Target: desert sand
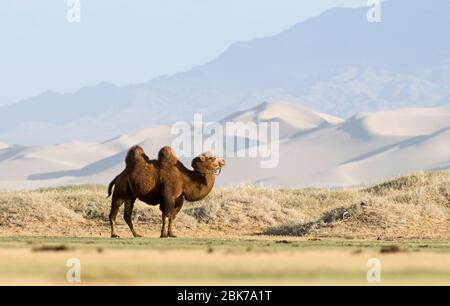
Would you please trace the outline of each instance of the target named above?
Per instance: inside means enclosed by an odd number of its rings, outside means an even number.
[[[366,185],[374,183],[393,177],[423,170],[444,170],[450,168],[450,107],[428,108],[411,108],[359,114],[345,120],[317,112],[285,102],[272,102],[262,104],[252,109],[225,118],[222,122],[275,121],[280,122],[280,151],[279,166],[269,169],[261,169],[259,158],[227,158],[227,164],[216,183],[221,186],[237,185],[241,183],[261,184],[277,187],[340,187]],[[0,190],[17,190],[73,184],[92,183],[106,184],[123,169],[125,154],[129,147],[137,144],[143,146],[150,158],[155,158],[160,146],[170,145],[175,136],[171,132],[171,126],[160,126],[146,129],[99,143],[74,142],[56,145],[34,146],[9,145],[0,142]],[[182,159],[189,164],[189,158]]]

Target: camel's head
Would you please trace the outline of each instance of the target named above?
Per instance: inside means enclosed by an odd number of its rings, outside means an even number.
[[[200,155],[193,159],[192,163],[192,167],[198,172],[202,174],[215,173],[220,173],[221,169],[225,166],[225,161],[223,158],[215,157],[208,152]]]

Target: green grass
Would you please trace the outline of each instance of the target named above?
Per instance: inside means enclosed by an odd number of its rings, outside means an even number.
[[[268,238],[256,239],[226,239],[204,238],[181,238],[171,239],[149,238],[136,238],[122,239],[100,238],[54,237],[0,237],[0,249],[20,248],[31,249],[46,246],[66,246],[71,249],[90,250],[95,250],[99,248],[106,250],[110,249],[119,250],[123,249],[128,250],[151,250],[158,251],[181,250],[222,250],[234,252],[244,251],[267,252],[272,252],[337,249],[340,250],[352,250],[357,249],[378,250],[383,247],[395,245],[399,247],[402,251],[407,251],[414,252],[418,251],[441,252],[450,252],[450,241],[426,240],[371,241],[367,240],[305,239],[285,239],[281,237],[269,239]]]

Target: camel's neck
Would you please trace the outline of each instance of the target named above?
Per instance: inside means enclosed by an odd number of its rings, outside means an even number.
[[[210,173],[203,175],[195,171],[189,171],[184,173],[184,185],[183,192],[186,200],[191,201],[198,201],[204,198],[209,194],[213,187],[215,182],[215,173]]]

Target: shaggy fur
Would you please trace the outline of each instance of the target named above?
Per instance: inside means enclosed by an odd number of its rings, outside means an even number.
[[[108,188],[108,194],[113,196],[110,215],[111,237],[118,237],[115,228],[115,220],[121,205],[125,203],[124,218],[135,237],[140,237],[133,227],[132,220],[132,213],[136,198],[150,205],[159,205],[162,213],[162,222],[161,237],[176,237],[173,232],[173,223],[185,200],[190,201],[198,201],[207,196],[214,186],[216,172],[220,170],[225,164],[224,160],[205,153],[193,159],[192,164],[193,170],[189,170],[178,160],[170,147],[163,147],[158,154],[158,160],[150,160],[141,147],[135,146],[130,149],[125,160],[126,164],[125,170],[112,181]],[[167,218],[169,220],[168,231],[164,230]]]

